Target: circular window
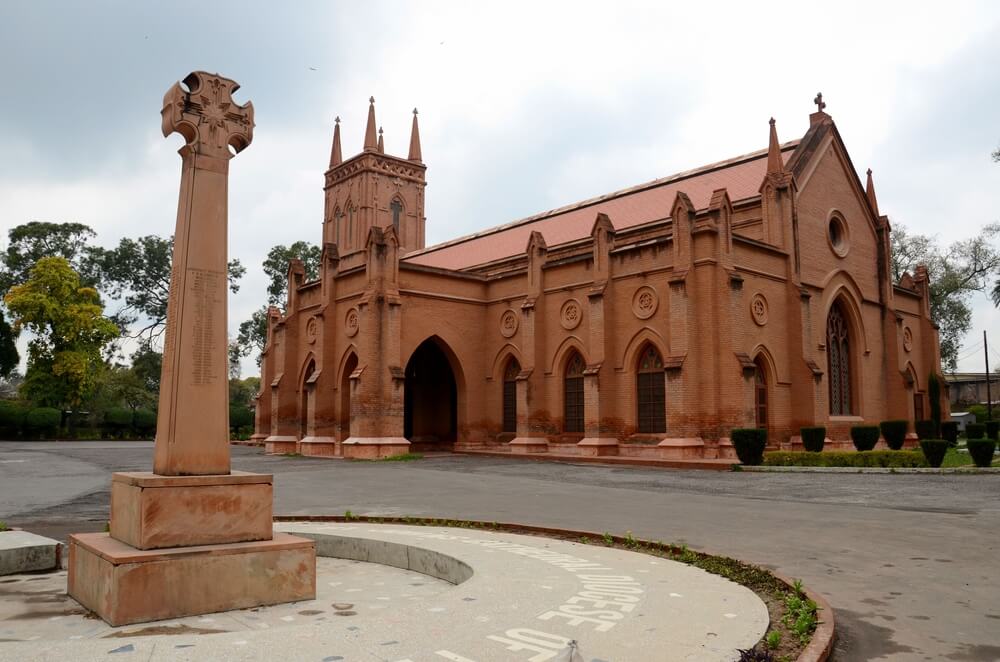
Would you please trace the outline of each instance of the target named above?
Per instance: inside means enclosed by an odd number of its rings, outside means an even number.
[[[828,226],[828,238],[831,247],[835,254],[843,258],[847,254],[849,247],[849,237],[846,222],[839,215],[835,215],[830,218]]]

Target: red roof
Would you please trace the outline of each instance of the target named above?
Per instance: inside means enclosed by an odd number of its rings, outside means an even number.
[[[682,191],[688,195],[696,209],[707,208],[714,190],[726,188],[733,202],[758,195],[766,171],[767,149],[664,178],[550,211],[433,246],[408,255],[403,260],[415,264],[455,270],[472,267],[524,253],[531,231],[540,231],[549,247],[580,239],[589,236],[597,214],[603,212],[609,216],[617,231],[668,217],[677,192]],[[792,141],[781,146],[786,163],[799,141]]]

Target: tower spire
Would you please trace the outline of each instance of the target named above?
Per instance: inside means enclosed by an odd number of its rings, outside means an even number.
[[[380,153],[384,153],[384,146],[383,129],[380,125],[378,132],[378,136],[377,151]]]
[[[767,173],[780,173],[784,171],[784,164],[782,158],[776,130],[775,119],[772,117],[769,122],[770,127],[769,140],[767,169]]]
[[[338,115],[335,119],[335,128],[331,153],[330,162],[330,168],[334,167],[342,163],[341,137],[340,134],[340,119]]]
[[[870,167],[867,171],[866,196],[876,217],[879,217],[879,212],[872,174]]]
[[[410,142],[408,160],[420,162],[422,159],[421,149],[417,116],[419,111],[414,107]]]
[[[364,151],[377,150],[376,126],[374,104],[374,97],[370,97],[370,104],[368,114],[364,144]]]

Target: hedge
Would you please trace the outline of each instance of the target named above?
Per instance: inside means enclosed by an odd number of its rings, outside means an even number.
[[[1000,421],[994,420],[985,422],[986,430],[986,437],[995,441],[997,441],[1000,434]]]
[[[857,451],[871,451],[875,446],[879,439],[880,432],[878,426],[853,426],[850,431],[852,440]]]
[[[4,436],[11,437],[19,435],[24,425],[25,418],[29,409],[27,406],[20,402],[5,400],[0,400],[0,433]]]
[[[806,451],[813,452],[822,452],[825,444],[826,432],[826,427],[818,426],[820,427],[805,427],[801,428],[800,433],[803,445]]]
[[[763,460],[763,454],[767,440],[767,433],[766,429],[750,428],[743,429],[732,429],[731,434],[731,441],[738,457],[743,465],[760,465]]]
[[[238,430],[245,427],[253,425],[254,421],[254,414],[251,410],[244,406],[238,405],[230,405],[229,412],[229,425],[232,430]]]
[[[764,457],[765,466],[842,467],[862,468],[869,467],[905,468],[927,466],[923,454],[917,451],[881,451],[835,452],[767,452]]]
[[[969,454],[972,458],[976,466],[981,468],[990,467],[992,463],[997,442],[992,439],[971,439],[967,442]]]
[[[958,421],[946,421],[941,423],[941,429],[942,437],[949,441],[949,444],[953,447],[957,445],[958,432]]]
[[[940,467],[943,461],[949,445],[947,440],[941,439],[921,439],[920,444],[924,456],[929,465],[936,468]]]
[[[915,431],[919,439],[935,439],[939,437],[938,424],[932,420],[921,420],[914,423]]]
[[[134,412],[133,419],[133,426],[141,433],[146,434],[155,431],[157,420],[157,414],[151,410],[145,409],[138,409]]]
[[[967,439],[981,439],[986,438],[986,428],[985,424],[975,423],[967,423],[965,430]]]
[[[888,447],[892,450],[901,450],[904,443],[908,426],[908,421],[904,420],[891,420],[889,421],[884,421],[880,423],[880,429]]]
[[[29,410],[24,418],[24,427],[36,435],[46,436],[56,434],[61,423],[62,415],[60,410],[54,408],[44,407],[40,407]]]

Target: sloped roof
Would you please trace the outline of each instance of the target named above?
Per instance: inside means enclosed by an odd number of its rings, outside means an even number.
[[[404,262],[454,270],[464,269],[524,253],[531,231],[540,231],[549,247],[588,237],[598,212],[609,215],[616,231],[668,217],[676,193],[681,190],[688,195],[696,209],[707,208],[714,190],[726,188],[733,203],[757,195],[767,169],[767,153],[767,149],[652,181],[647,183],[556,209],[430,247],[406,256]],[[800,141],[796,140],[781,145],[782,155],[786,164]]]

